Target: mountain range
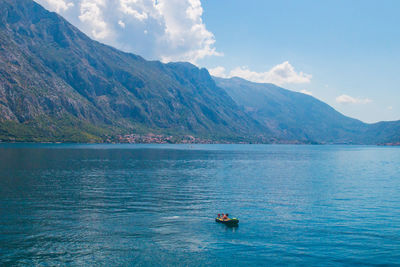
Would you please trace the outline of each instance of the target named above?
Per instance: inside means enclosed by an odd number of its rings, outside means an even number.
[[[344,116],[326,104],[310,96],[286,90],[271,84],[256,84],[238,78],[226,79],[211,77],[207,70],[184,62],[164,64],[158,61],[148,61],[137,55],[126,53],[92,40],[56,13],[48,11],[32,0],[0,0],[0,141],[103,142],[118,135],[153,133],[178,136],[191,135],[216,141],[233,142],[294,143],[325,143],[370,144],[400,142],[400,122],[385,122],[369,124]]]
[[[394,122],[383,122],[372,124],[367,124],[360,121],[343,115],[325,103],[309,95],[284,89],[273,84],[263,84],[250,82],[239,78],[224,79],[215,77],[214,78],[219,87],[223,88],[242,109],[253,118],[268,129],[276,137],[281,140],[296,140],[304,142],[347,144],[371,144],[394,143],[399,141],[400,131],[400,121]]]

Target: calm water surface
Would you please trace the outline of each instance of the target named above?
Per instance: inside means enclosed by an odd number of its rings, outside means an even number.
[[[0,149],[0,265],[54,265],[139,266],[180,265],[198,266],[289,265],[374,265],[383,264],[400,265],[400,148],[348,146],[238,145],[57,145],[1,144]],[[213,217],[220,212],[227,212],[240,218],[239,228],[231,228],[215,223]]]

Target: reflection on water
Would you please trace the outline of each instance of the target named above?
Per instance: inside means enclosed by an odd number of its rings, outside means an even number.
[[[153,265],[213,265],[217,266],[259,264],[280,265],[284,264],[313,265],[395,264],[400,262],[400,235],[398,229],[400,222],[400,152],[399,148],[327,146],[199,145],[191,147],[182,145],[17,145],[1,144],[0,150],[0,264],[11,265],[130,265],[134,264]],[[215,222],[215,214],[225,212],[240,218],[240,227],[229,227]]]

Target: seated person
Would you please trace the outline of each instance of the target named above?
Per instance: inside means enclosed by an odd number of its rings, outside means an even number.
[[[224,216],[224,213],[222,219],[224,220],[228,220],[228,214],[225,214]]]

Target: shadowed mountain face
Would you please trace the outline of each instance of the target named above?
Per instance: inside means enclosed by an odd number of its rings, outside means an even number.
[[[154,130],[166,133],[193,134],[208,136],[247,136],[266,131],[259,124],[239,109],[235,102],[222,89],[217,87],[206,69],[200,69],[188,63],[177,63],[163,64],[157,61],[151,62],[135,55],[122,52],[92,40],[55,13],[49,12],[31,0],[0,0],[0,137],[14,136],[17,140],[23,137],[28,140],[36,136],[47,139],[85,139],[97,138],[105,134],[111,134],[116,131],[135,132]]]
[[[400,133],[400,122],[383,122],[375,124],[366,124],[360,121],[345,116],[338,112],[328,105],[311,96],[287,90],[271,84],[264,84],[254,83],[238,78],[224,79],[215,77],[214,79],[218,86],[225,89],[228,94],[251,116],[269,129],[274,135],[284,140],[300,140],[305,142],[332,143],[363,144],[372,144],[392,142],[399,139]]]
[[[31,0],[0,0],[0,140],[33,141],[77,141],[81,142],[102,141],[107,137],[122,133],[144,133],[153,132],[171,135],[191,134],[216,140],[253,141],[340,143],[369,144],[399,142],[400,122],[384,122],[370,125],[342,115],[326,104],[310,96],[286,90],[270,84],[258,84],[235,78],[227,80],[211,77],[206,69],[200,69],[189,63],[174,63],[164,64],[157,61],[147,61],[138,56],[120,51],[92,40],[55,13],[49,12]]]

